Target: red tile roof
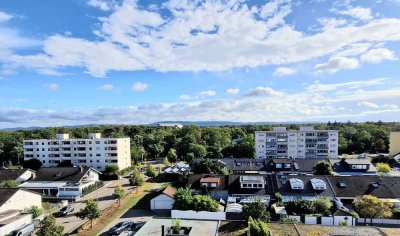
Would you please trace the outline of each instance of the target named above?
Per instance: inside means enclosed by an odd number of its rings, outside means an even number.
[[[217,177],[204,177],[206,178],[201,178],[200,183],[217,183],[219,182],[219,178]]]
[[[169,186],[165,188],[163,192],[163,194],[164,194],[172,198],[174,198],[174,196],[176,192],[177,191],[173,188]]]

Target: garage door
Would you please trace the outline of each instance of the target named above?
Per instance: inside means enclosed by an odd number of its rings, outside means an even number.
[[[172,209],[173,205],[173,201],[167,200],[154,200],[154,210],[165,209]]]

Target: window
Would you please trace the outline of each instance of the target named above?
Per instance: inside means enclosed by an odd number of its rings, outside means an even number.
[[[100,144],[100,141],[95,141],[95,144]]]
[[[276,164],[276,168],[282,168],[282,164],[278,164],[280,163]]]
[[[285,164],[285,168],[290,168],[292,166],[289,164]]]
[[[99,157],[102,155],[98,153],[97,152],[96,156]]]
[[[217,183],[211,183],[210,186],[214,188],[217,187]]]
[[[101,150],[101,148],[100,147],[96,147],[96,150]]]

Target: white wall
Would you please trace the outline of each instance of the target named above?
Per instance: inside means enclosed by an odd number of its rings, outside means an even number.
[[[0,207],[0,212],[3,212],[9,210],[23,210],[32,206],[38,206],[40,209],[42,206],[42,199],[41,195],[29,191],[21,190],[21,189],[15,193],[10,199],[1,206]]]
[[[305,219],[305,224],[317,224],[317,217],[310,216],[306,216]]]
[[[174,199],[164,194],[162,194],[152,199],[150,203],[151,209],[152,210],[163,210],[167,209],[171,210],[175,201]]]
[[[226,213],[224,212],[212,212],[202,211],[198,212],[194,211],[187,211],[175,210],[171,210],[171,218],[190,219],[209,220],[226,220]]]
[[[22,174],[22,175],[18,177],[15,181],[21,183],[25,182],[31,178],[34,173],[32,171],[28,170],[26,171]]]

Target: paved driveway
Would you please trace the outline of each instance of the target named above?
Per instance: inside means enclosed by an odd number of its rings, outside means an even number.
[[[62,217],[57,218],[56,223],[64,226],[64,233],[68,235],[70,233],[82,225],[86,221],[78,218],[75,214],[85,207],[85,201],[91,198],[97,201],[100,208],[102,210],[108,206],[117,199],[113,195],[115,186],[121,185],[127,189],[133,188],[129,184],[129,180],[126,178],[121,178],[123,179],[112,181],[106,181],[105,186],[87,195],[83,198],[73,203],[72,204],[74,208],[74,212],[68,216]]]
[[[142,221],[146,222],[150,220],[153,216],[154,215],[152,211],[138,210],[129,209],[124,215],[110,223],[109,225],[105,227],[100,235],[101,236],[105,236],[109,234],[107,233],[109,229],[118,223],[124,221],[130,221],[137,222]]]

